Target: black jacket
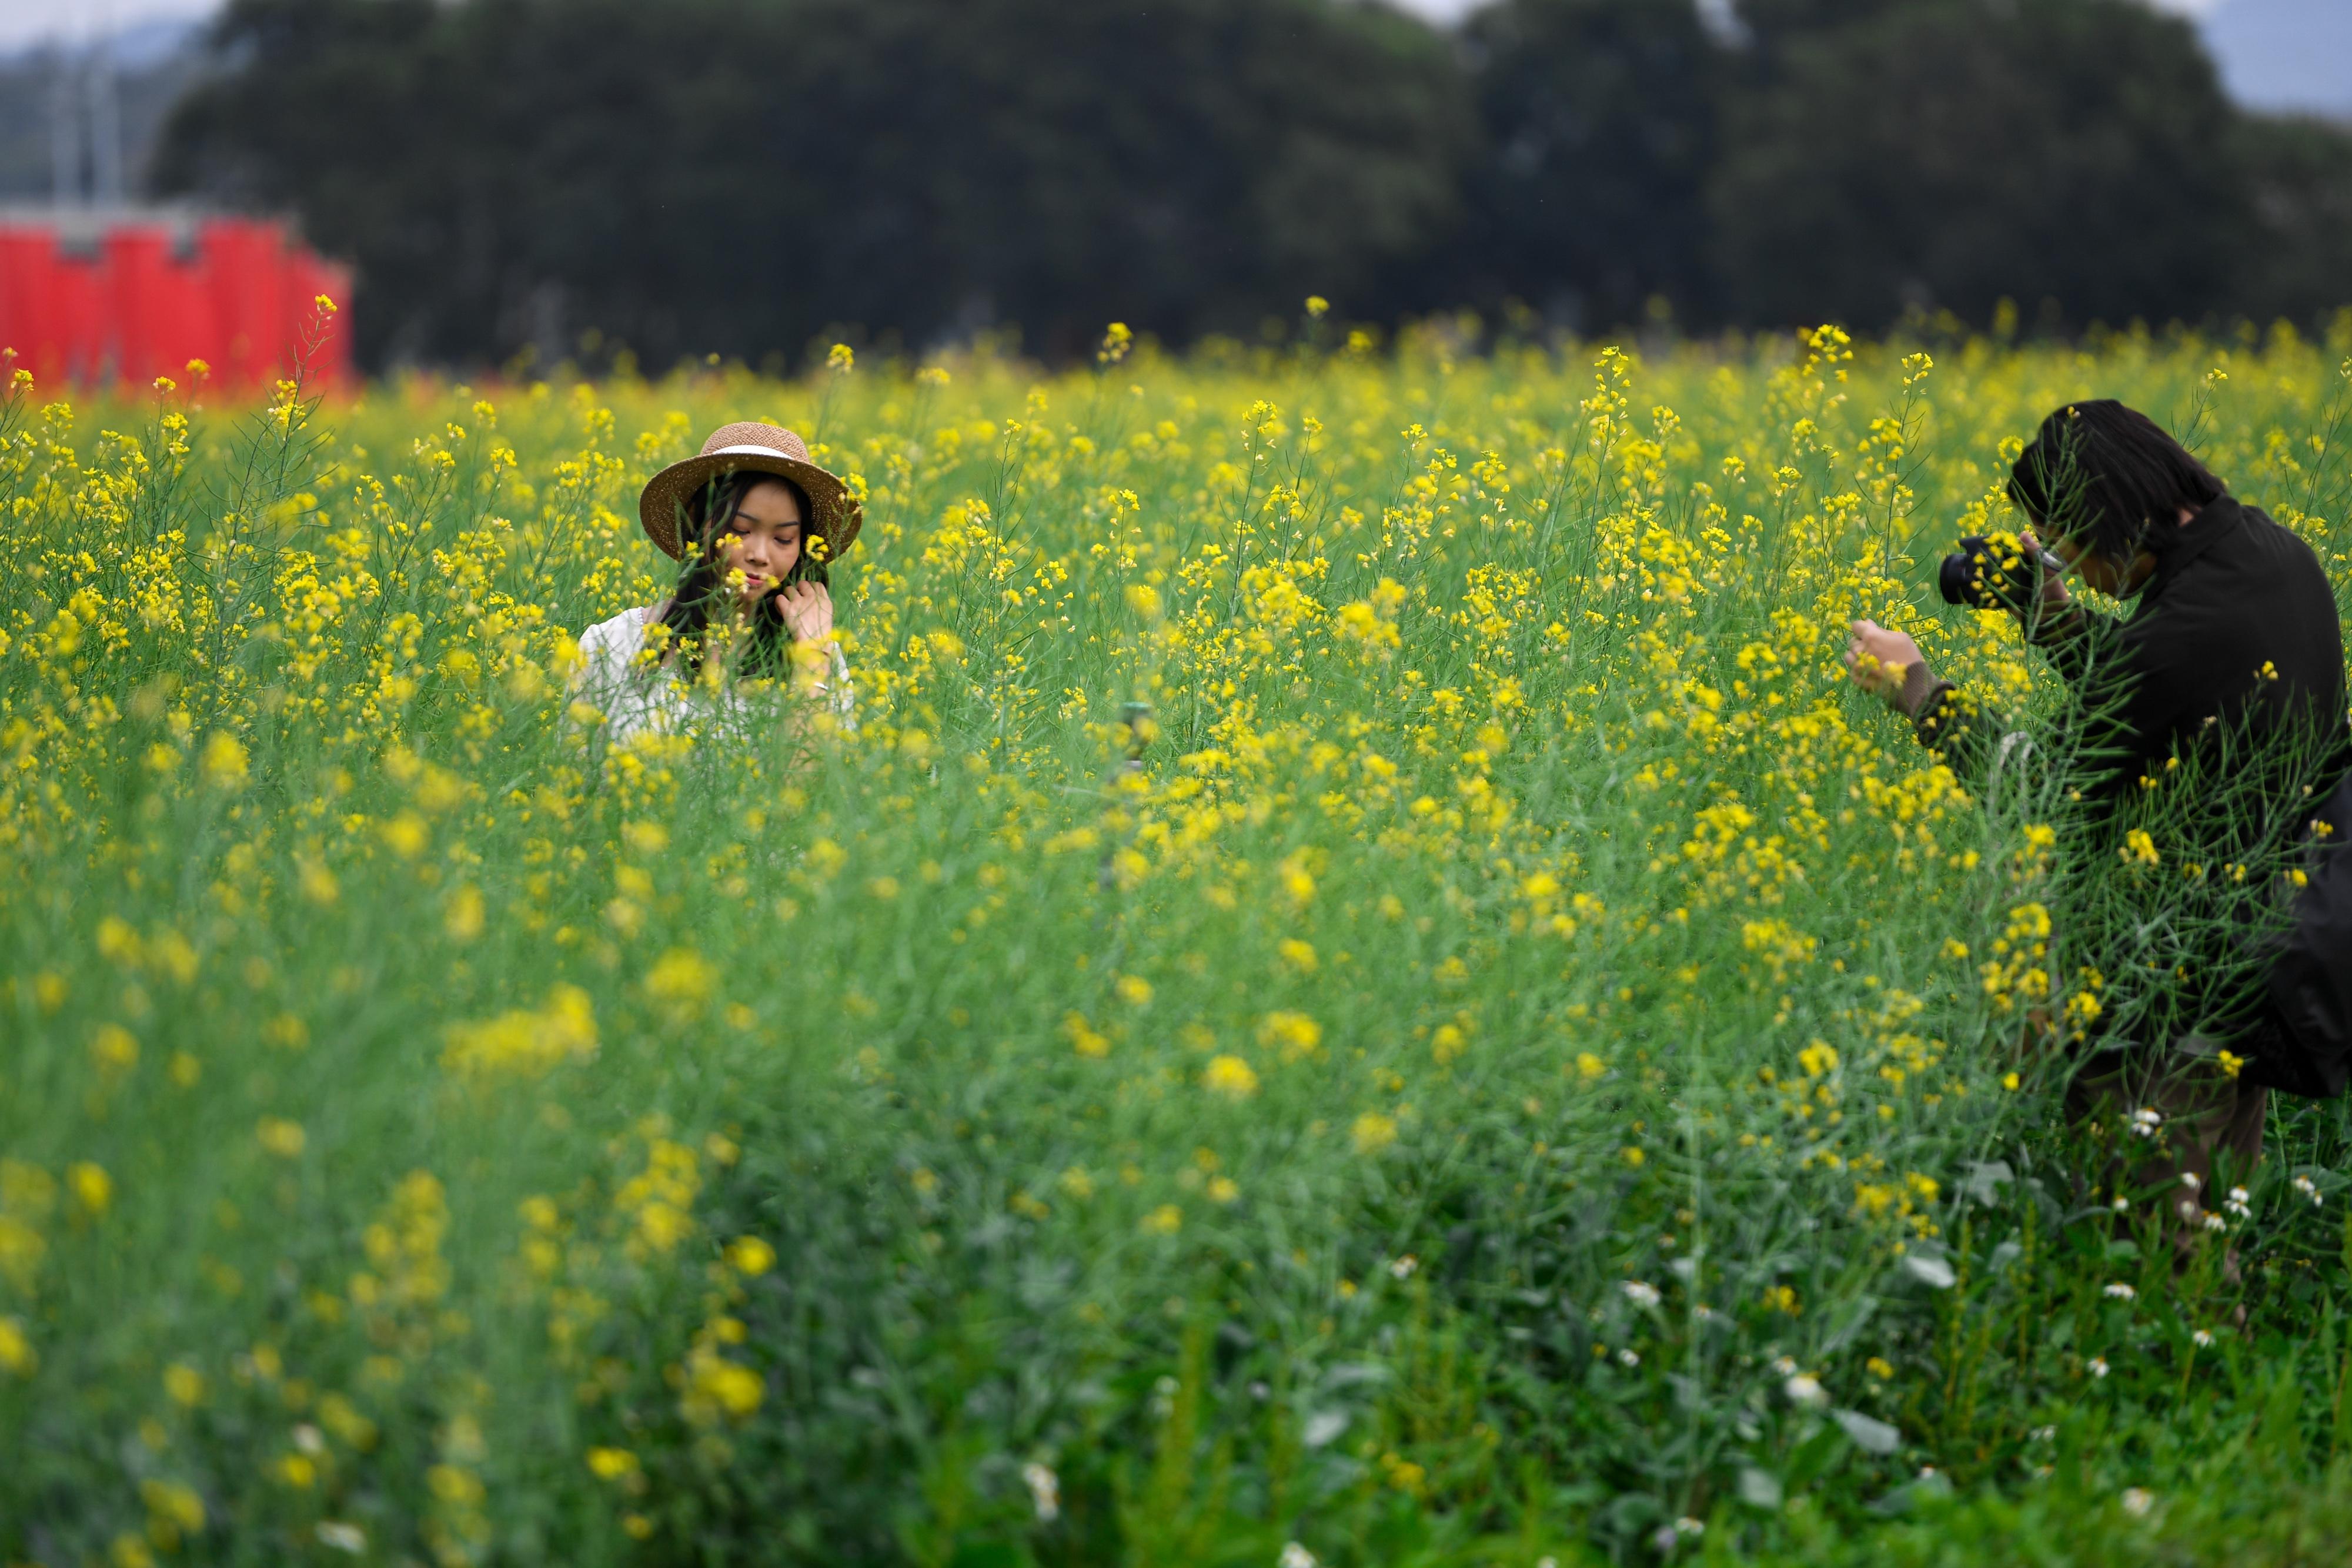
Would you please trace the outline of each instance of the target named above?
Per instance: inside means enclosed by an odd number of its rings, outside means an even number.
[[[2137,820],[2143,777],[2160,779],[2177,758],[2200,794],[2167,808],[2200,864],[2263,863],[2321,806],[2351,757],[2343,643],[2335,594],[2313,549],[2263,513],[2224,496],[2184,525],[2158,529],[2148,545],[2158,562],[2130,616],[2117,619],[2080,607],[2042,623],[2034,640],[2077,694],[2071,721],[2085,733],[2045,739],[2046,754],[2070,758],[2085,808],[2068,853],[2067,897],[2082,911],[2103,874],[2112,878],[2127,824]],[[2168,878],[2146,884],[2163,904],[2147,912],[2199,933],[2146,973],[2168,989],[2166,1029],[2247,1016],[2246,987],[2264,961],[2257,932],[2282,911],[2250,904],[2244,889]],[[1977,780],[2011,726],[1964,691],[1937,684],[1915,713],[1916,736],[1963,779]],[[2248,1071],[2252,1080],[2313,1093],[2275,1038]]]
[[[2333,590],[2311,547],[2261,512],[2224,496],[2182,527],[2157,529],[2148,545],[2158,564],[2127,620],[2075,607],[2076,622],[2053,625],[2036,641],[2069,684],[2093,683],[2080,705],[2102,732],[2090,739],[2104,765],[2084,781],[2084,795],[2112,797],[2196,745],[2209,720],[2244,718],[2249,737],[2259,741],[2295,722],[2344,730],[2347,710],[2343,643]],[[1976,777],[2007,726],[1956,687],[1937,686],[1914,717],[1917,737],[1964,779]]]

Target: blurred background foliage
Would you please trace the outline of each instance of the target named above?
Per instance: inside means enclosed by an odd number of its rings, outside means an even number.
[[[1262,334],[1311,291],[1366,323],[1467,307],[1519,330],[1771,328],[1831,319],[1874,330],[1949,312],[1969,324],[2064,332],[2095,321],[2317,319],[2340,303],[2352,259],[2352,129],[2233,106],[2190,22],[2123,0],[1498,0],[1448,30],[1373,4],[1281,0],[234,0],[209,36],[209,69],[177,102],[151,172],[157,190],[299,212],[316,242],[359,263],[361,353],[369,364],[635,360],[650,370],[712,353],[782,370],[835,337],[920,350],[1016,329],[1024,352],[1070,359],[1113,318],[1171,340]]]

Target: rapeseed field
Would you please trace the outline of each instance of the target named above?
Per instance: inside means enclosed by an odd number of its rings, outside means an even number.
[[[142,401],[83,405],[17,377],[0,430],[0,1562],[142,1568],[170,1563],[1558,1563],[1768,1558],[1929,1562],[2290,1556],[2352,1509],[2347,1141],[2340,1107],[2279,1101],[2265,1164],[2245,1189],[2203,1194],[2208,1239],[2182,1270],[2059,1128],[2065,1051],[2108,1007],[2114,957],[2050,895],[2056,785],[1971,795],[1838,666],[1853,618],[1913,629],[1939,672],[2033,715],[2053,681],[2004,620],[1937,603],[1934,564],[1958,535],[2013,526],[2000,483],[2041,415],[2069,397],[2117,395],[2180,432],[2239,495],[2302,533],[2352,592],[2352,319],[2330,339],[2120,334],[2079,346],[1807,336],[1634,350],[1327,338],[1318,310],[1293,345],[1160,353],[1114,327],[1092,366],[1053,375],[986,353],[881,365],[843,350],[803,382],[735,371],[472,388],[410,378],[324,406],[289,384],[268,408],[212,407],[199,367]],[[848,715],[782,689],[745,695],[757,722],[616,744],[571,685],[581,629],[666,592],[675,570],[637,529],[637,486],[730,419],[788,424],[863,494],[867,526],[831,574],[856,700]]]

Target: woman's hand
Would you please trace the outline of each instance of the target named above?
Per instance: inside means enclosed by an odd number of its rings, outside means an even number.
[[[777,597],[779,614],[799,642],[822,646],[833,638],[834,614],[827,588],[820,583],[806,580],[788,586]]]
[[[1880,626],[1865,618],[1851,622],[1852,635],[1843,660],[1851,678],[1864,690],[1897,705],[1908,668],[1923,662],[1923,656],[1914,639],[1906,633]]]

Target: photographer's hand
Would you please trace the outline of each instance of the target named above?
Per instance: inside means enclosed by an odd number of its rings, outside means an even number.
[[[1907,716],[1913,716],[1936,685],[1916,641],[1906,633],[1880,626],[1865,618],[1851,622],[1852,635],[1843,661],[1850,676],[1859,687],[1886,701]]]

